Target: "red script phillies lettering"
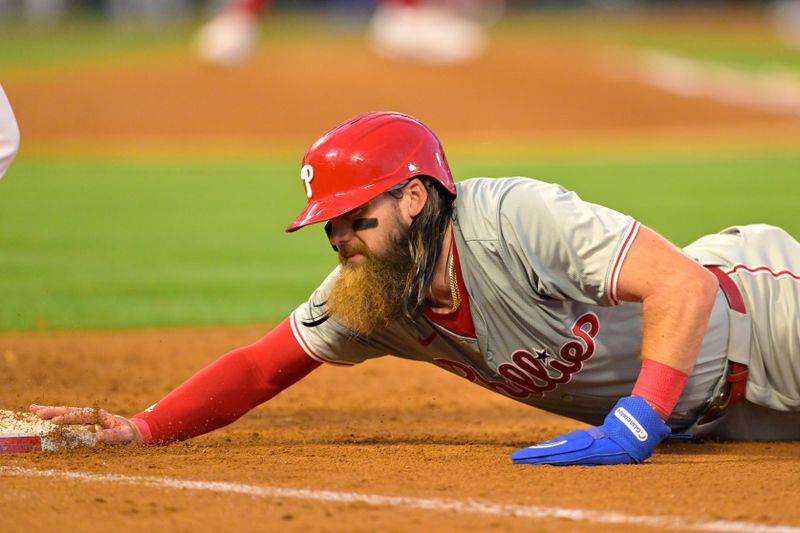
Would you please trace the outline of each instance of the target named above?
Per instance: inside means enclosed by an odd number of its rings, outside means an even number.
[[[595,338],[599,331],[599,319],[594,313],[589,312],[579,317],[570,329],[576,339],[565,343],[559,350],[560,360],[551,360],[548,366],[534,354],[526,350],[518,350],[511,355],[512,363],[504,363],[499,366],[497,371],[499,375],[506,379],[507,383],[486,379],[473,368],[463,363],[440,358],[433,360],[438,364],[449,368],[468,380],[514,398],[526,398],[532,394],[539,395],[555,390],[558,385],[569,382],[574,374],[582,369],[584,361],[588,360],[595,352]]]

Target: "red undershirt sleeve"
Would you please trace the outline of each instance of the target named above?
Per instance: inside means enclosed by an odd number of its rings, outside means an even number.
[[[203,434],[231,423],[256,406],[270,399],[307,375],[320,365],[304,352],[292,333],[288,318],[255,344],[237,349],[223,356],[193,376],[149,409],[136,415],[132,419],[141,432],[145,443],[164,443],[187,439]]]

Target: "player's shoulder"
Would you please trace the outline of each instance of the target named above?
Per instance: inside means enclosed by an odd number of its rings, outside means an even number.
[[[477,240],[488,241],[498,238],[499,228],[502,222],[502,213],[508,209],[517,210],[515,205],[520,197],[527,198],[537,195],[536,189],[550,187],[549,183],[519,176],[503,178],[473,178],[456,183],[456,189],[457,193],[455,207],[457,223],[466,241]]]
[[[483,177],[473,178],[456,183],[457,193],[457,201],[463,205],[491,207],[499,205],[511,198],[522,196],[533,196],[566,191],[560,185],[532,178],[516,176],[518,177],[505,177],[489,178]]]
[[[473,230],[478,233],[483,233],[481,229],[487,230],[499,223],[503,212],[531,208],[535,208],[537,203],[546,201],[551,197],[566,192],[560,185],[526,177],[508,177],[488,178],[480,177],[457,182],[456,210],[459,221],[468,226],[473,226]]]

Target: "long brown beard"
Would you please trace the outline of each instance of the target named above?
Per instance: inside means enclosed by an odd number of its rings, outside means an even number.
[[[353,243],[339,250],[342,267],[340,273],[328,297],[327,308],[329,313],[341,321],[353,332],[364,337],[368,337],[385,328],[394,320],[402,316],[402,296],[407,282],[411,261],[408,249],[408,235],[404,234],[393,238],[393,252],[387,257],[377,257],[359,243]],[[365,256],[359,264],[345,263],[343,257],[353,253],[360,253]]]

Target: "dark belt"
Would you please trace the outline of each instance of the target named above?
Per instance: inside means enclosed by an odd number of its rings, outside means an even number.
[[[748,366],[740,363],[729,361],[724,385],[715,397],[711,399],[707,408],[701,417],[700,423],[706,423],[716,418],[725,410],[744,398],[748,376]],[[721,289],[726,298],[729,307],[733,310],[743,314],[747,313],[740,290],[733,280],[719,266],[706,266],[707,269],[717,277]]]

